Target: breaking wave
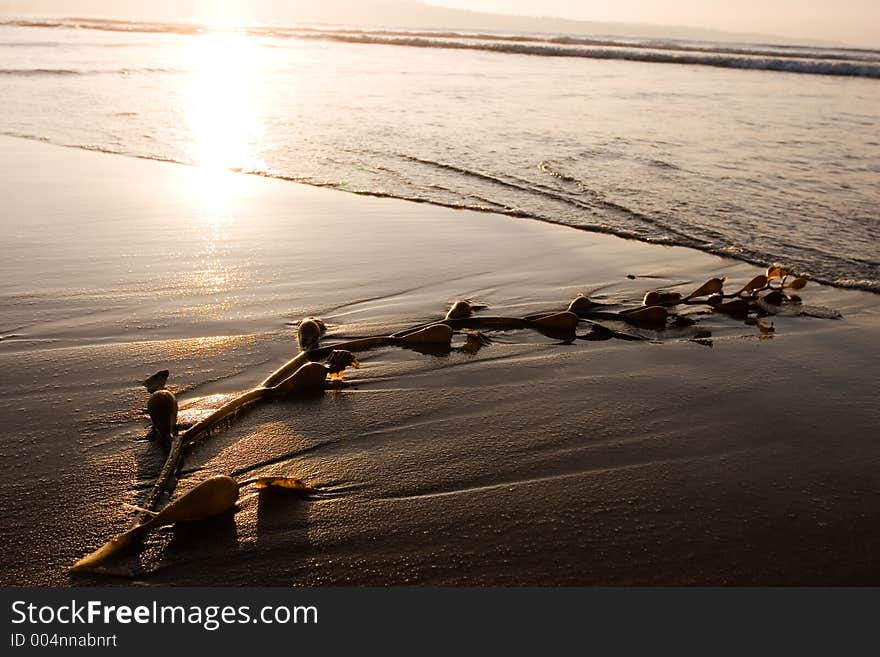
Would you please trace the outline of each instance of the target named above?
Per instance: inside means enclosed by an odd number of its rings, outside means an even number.
[[[780,259],[772,252],[741,245],[733,248],[721,233],[701,228],[699,234],[691,234],[629,207],[608,200],[597,194],[590,195],[580,180],[554,170],[547,161],[539,163],[538,168],[547,174],[581,186],[580,195],[567,195],[551,188],[510,175],[502,177],[450,164],[397,153],[400,159],[480,180],[495,186],[580,210],[601,209],[607,220],[589,221],[580,213],[581,218],[576,220],[553,213],[502,205],[488,199],[451,200],[431,195],[429,188],[417,193],[353,186],[349,183],[297,175],[273,169],[255,169],[233,168],[232,172],[338,190],[363,196],[395,199],[463,210],[500,214],[515,218],[534,220],[590,232],[605,234],[668,246],[681,246],[762,266]],[[843,259],[826,270],[819,265],[829,257],[827,253],[819,253],[802,263],[810,270],[804,272],[812,281],[837,287],[880,293],[880,280],[873,278],[854,278],[835,275],[833,266],[848,265],[864,271],[877,268],[875,263]],[[193,162],[161,155],[130,152],[121,147],[111,147],[95,144],[73,144],[54,141],[57,145],[155,161],[189,165]],[[4,132],[10,136],[47,142],[53,140],[28,134]],[[804,248],[802,256],[809,255]],[[547,207],[543,202],[538,207]]]
[[[708,66],[724,68],[880,79],[880,51],[854,48],[814,48],[779,45],[732,44],[726,45],[682,41],[614,38],[593,38],[563,35],[474,33],[461,31],[429,31],[377,30],[312,27],[261,27],[237,27],[238,32],[261,37],[326,40],[338,42],[425,48],[477,50],[504,54]],[[124,32],[167,33],[195,35],[212,32],[211,28],[202,25],[183,23],[136,22],[89,19],[38,20],[13,19],[0,21],[0,25],[23,27],[72,28]]]
[[[113,69],[78,69],[56,68],[0,68],[0,76],[22,76],[26,77],[39,76],[78,76],[101,75],[126,75],[142,73],[167,73],[178,72],[174,69],[168,68],[137,68],[129,69],[125,68]]]

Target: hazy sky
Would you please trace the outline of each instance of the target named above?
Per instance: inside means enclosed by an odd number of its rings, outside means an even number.
[[[789,36],[803,36],[819,39],[844,40],[880,46],[880,0],[429,0],[430,4],[489,12],[555,16],[584,20],[623,22],[637,22],[705,27],[731,31],[759,32]]]
[[[341,23],[374,22],[407,25],[424,20],[424,27],[461,26],[461,18],[439,8],[466,9],[470,11],[557,17],[568,19],[698,27],[737,32],[746,32],[844,42],[880,48],[880,0],[425,0],[431,7],[420,6],[418,0],[152,0],[148,3],[141,0],[0,0],[0,11],[7,13],[47,13],[59,16],[87,15],[92,16],[181,18],[207,14],[250,15],[269,22],[297,21],[300,16],[303,22],[316,20]]]

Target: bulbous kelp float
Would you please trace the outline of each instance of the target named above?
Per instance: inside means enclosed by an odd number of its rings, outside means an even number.
[[[488,331],[533,330],[568,343],[577,340],[644,340],[640,335],[607,326],[606,321],[656,331],[695,324],[692,314],[677,312],[680,306],[703,305],[702,314],[717,314],[757,325],[762,335],[775,330],[762,319],[779,313],[832,318],[841,316],[833,310],[806,306],[794,292],[803,288],[807,280],[776,264],[733,293],[724,293],[724,278],[713,278],[686,295],[674,290],[652,290],[645,293],[641,305],[626,307],[626,303],[599,302],[583,294],[573,299],[565,310],[548,311],[523,317],[476,315],[486,307],[465,299],[454,302],[442,320],[422,324],[388,335],[351,338],[328,346],[320,346],[328,326],[318,318],[307,318],[298,324],[299,353],[264,379],[257,387],[239,394],[184,431],[178,432],[178,401],[172,392],[164,388],[170,373],[166,369],[156,373],[142,383],[151,394],[146,406],[154,434],[169,448],[163,467],[142,507],[135,507],[139,514],[130,529],[110,539],[106,544],[78,561],[71,570],[75,572],[93,570],[107,560],[137,546],[145,535],[159,526],[199,520],[233,511],[242,488],[253,484],[257,489],[284,488],[308,495],[316,490],[294,477],[265,477],[239,482],[227,476],[211,477],[158,510],[163,495],[171,488],[186,449],[247,407],[272,399],[303,397],[324,391],[329,379],[341,379],[347,367],[360,367],[355,353],[386,347],[399,347],[427,353],[450,352],[455,334],[464,336],[463,352],[474,353],[491,342]],[[590,326],[588,333],[576,334],[581,323]]]

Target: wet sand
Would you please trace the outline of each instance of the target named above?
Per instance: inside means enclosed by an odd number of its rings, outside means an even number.
[[[161,465],[164,452],[146,438],[146,392],[137,382],[165,367],[183,405],[250,387],[297,351],[293,321],[312,314],[329,322],[329,338],[382,333],[443,316],[451,300],[472,297],[500,316],[561,309],[580,291],[608,300],[638,300],[646,290],[675,284],[688,291],[714,274],[744,283],[759,269],[683,248],[649,245],[525,220],[352,195],[283,182],[1,138],[0,191],[4,240],[0,244],[0,368],[0,499],[3,584],[381,585],[880,584],[880,463],[877,341],[880,325],[878,296],[809,284],[801,293],[807,303],[837,308],[843,320],[776,316],[772,338],[728,317],[708,316],[697,327],[711,332],[711,341],[695,342],[693,331],[638,331],[650,340],[562,343],[533,332],[506,331],[478,353],[434,356],[390,348],[362,354],[361,368],[346,375],[351,387],[313,399],[263,404],[193,449],[185,459],[177,493],[213,474],[298,476],[326,491],[320,499],[306,502],[284,494],[246,497],[234,518],[150,536],[141,555],[114,564],[136,577],[70,576],[66,568],[132,521],[123,505],[141,502]]]

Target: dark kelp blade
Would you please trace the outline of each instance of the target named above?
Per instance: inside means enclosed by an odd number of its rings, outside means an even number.
[[[451,341],[453,333],[453,329],[445,324],[435,324],[409,334],[400,338],[401,343],[407,345],[435,345],[440,344],[449,345]]]
[[[648,291],[643,298],[643,306],[672,306],[676,305],[682,301],[682,296],[680,293],[671,291]]]
[[[200,483],[192,489],[170,503],[145,524],[154,527],[182,522],[192,522],[202,520],[226,513],[233,509],[238,499],[239,483],[231,477],[221,475],[212,477]]]
[[[292,477],[276,476],[258,477],[241,485],[246,485],[251,483],[258,489],[263,490],[273,488],[294,491],[306,494],[315,492],[314,488],[300,479]]]
[[[685,300],[704,297],[721,292],[725,281],[725,279],[716,277],[709,280],[685,297]]]
[[[473,306],[467,301],[459,300],[452,305],[445,317],[446,320],[467,318],[472,316],[473,312]]]
[[[303,365],[291,376],[274,386],[274,391],[286,395],[292,395],[305,393],[316,392],[323,389],[328,373],[328,368],[324,365],[320,363],[311,362]]]
[[[98,549],[79,560],[70,568],[71,572],[79,572],[88,570],[107,560],[124,552],[136,545],[139,539],[146,530],[141,527],[136,527],[121,534],[115,536]]]
[[[769,279],[764,275],[759,275],[755,277],[740,289],[737,293],[738,297],[745,294],[749,294],[754,291],[762,289],[766,287]]]
[[[588,313],[588,311],[598,305],[587,296],[583,294],[580,294],[573,299],[569,305],[567,310],[580,316],[583,313]]]
[[[762,297],[761,300],[767,303],[777,305],[782,304],[785,300],[785,295],[778,290],[773,290]]]
[[[350,366],[359,370],[360,364],[356,357],[351,351],[345,350],[333,350],[329,355],[325,361],[331,379],[342,379],[346,368]]]
[[[170,374],[168,369],[158,371],[143,381],[142,384],[150,394],[158,390],[164,388]]]
[[[475,354],[482,348],[492,343],[491,338],[479,331],[471,329],[463,329],[461,332],[466,336],[465,343],[462,345],[461,350],[470,354]]]
[[[713,310],[733,317],[742,318],[747,316],[750,309],[749,303],[743,299],[737,298],[725,302],[719,303],[713,306]]]
[[[568,311],[556,313],[530,320],[531,324],[536,327],[549,330],[567,332],[574,332],[579,322],[579,318],[575,313]]]
[[[766,275],[767,279],[770,280],[777,278],[785,278],[789,272],[780,265],[775,264],[768,267]]]
[[[142,524],[112,538],[102,547],[79,560],[72,566],[71,571],[75,572],[87,570],[134,547],[145,533],[156,527],[182,522],[189,522],[207,519],[231,511],[238,499],[239,484],[233,479],[226,476],[216,476],[205,481],[167,505],[164,509]]]
[[[659,328],[665,326],[668,315],[667,308],[660,306],[648,306],[620,312],[620,314],[625,321],[632,324],[649,327]]]

